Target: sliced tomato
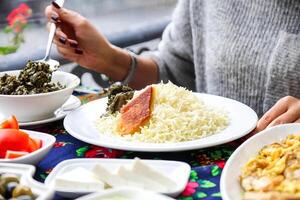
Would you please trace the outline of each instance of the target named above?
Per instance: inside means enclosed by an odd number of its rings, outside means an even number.
[[[42,148],[43,142],[41,139],[36,138],[32,138],[35,142],[37,144],[38,148]]]
[[[14,115],[5,120],[0,124],[0,129],[19,129],[19,125],[17,120],[15,116]]]
[[[25,155],[29,154],[28,152],[24,151],[15,151],[7,150],[5,155],[5,159],[12,159],[24,156]]]
[[[28,145],[27,151],[30,153],[35,151],[41,148],[42,144],[42,141],[40,139],[34,138],[30,138],[29,136]]]
[[[28,134],[22,131],[14,129],[0,129],[0,158],[4,158],[7,150],[18,151],[27,151],[28,146],[29,136]]]

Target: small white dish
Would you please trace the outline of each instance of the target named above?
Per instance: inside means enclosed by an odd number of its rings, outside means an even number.
[[[35,138],[42,140],[42,147],[39,149],[33,152],[18,158],[12,159],[0,159],[0,163],[17,163],[30,164],[34,165],[38,163],[39,161],[43,159],[46,154],[50,151],[56,140],[54,136],[45,133],[27,130],[21,130],[27,133],[30,137]]]
[[[95,193],[81,197],[75,200],[99,200],[116,199],[118,198],[124,200],[142,200],[140,199],[147,200],[174,200],[173,198],[156,193],[150,191],[138,189],[136,188],[124,188],[126,187],[122,188],[110,189]]]
[[[93,167],[97,164],[99,164],[107,169],[109,172],[114,173],[115,170],[121,166],[127,166],[131,165],[134,161],[134,159],[71,159],[62,162],[57,165],[51,172],[47,177],[45,181],[45,184],[52,187],[54,184],[55,178],[77,167],[82,167],[88,170],[92,170]],[[145,163],[163,174],[168,177],[176,183],[176,187],[173,188],[164,194],[171,196],[177,196],[184,190],[190,175],[190,171],[191,169],[189,165],[183,162],[174,161],[154,160],[141,160]],[[91,193],[91,191],[83,190],[80,191],[76,190],[64,189],[58,188],[54,188],[58,194],[64,197],[74,198]]]
[[[4,95],[0,94],[0,117],[5,118],[14,114],[20,122],[28,122],[40,120],[49,118],[53,115],[54,111],[63,105],[72,94],[75,87],[79,86],[80,80],[76,75],[70,73],[59,71],[55,71],[52,75],[51,83],[60,83],[66,87],[63,89],[52,92],[46,93],[26,95]],[[14,70],[12,71],[8,71],[0,72],[0,78],[6,74],[11,75],[18,76],[21,70]]]
[[[31,188],[33,194],[37,196],[36,200],[47,200],[52,199],[54,195],[54,191],[53,188],[47,187],[43,184],[33,179],[33,176],[35,172],[35,167],[31,165],[20,164],[4,163],[0,163],[0,174],[5,173],[11,173],[15,174],[20,177],[20,183]]]
[[[24,127],[33,126],[44,124],[52,122],[57,121],[64,118],[65,116],[73,110],[77,108],[81,105],[81,102],[79,98],[73,95],[71,95],[67,101],[58,109],[54,112],[52,117],[47,119],[35,121],[29,122],[20,122],[19,125],[20,127]]]
[[[96,122],[99,117],[106,112],[107,102],[107,98],[100,99],[88,103],[80,107],[67,115],[64,120],[64,127],[72,136],[80,140],[94,145],[123,150],[146,152],[162,152],[181,151],[205,148],[229,142],[244,136],[253,130],[256,126],[258,118],[256,113],[248,106],[240,102],[230,99],[218,96],[199,93],[193,93],[208,105],[224,109],[228,114],[230,122],[229,126],[222,131],[206,137],[190,141],[173,143],[145,143],[132,141],[128,141],[119,137],[112,135],[100,133],[96,126]]]
[[[250,160],[248,159],[255,157],[262,148],[266,145],[274,143],[279,142],[291,134],[300,135],[300,123],[295,123],[293,124],[289,124],[279,125],[265,130],[253,136],[242,144],[241,146],[237,148],[227,161],[222,173],[221,177],[220,186],[222,197],[225,200],[238,200],[242,199],[243,191],[239,181],[239,177],[241,172],[242,167]]]

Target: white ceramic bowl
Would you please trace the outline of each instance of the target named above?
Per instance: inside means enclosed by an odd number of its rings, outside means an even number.
[[[53,199],[54,194],[54,190],[50,187],[43,184],[33,179],[33,176],[36,170],[34,166],[30,165],[21,164],[9,163],[0,163],[0,173],[12,173],[17,175],[20,176],[20,183],[23,185],[29,186],[32,190],[33,194],[37,196],[35,200],[48,200]]]
[[[23,130],[23,129],[21,130],[28,134],[31,138],[34,138],[42,140],[42,147],[39,149],[33,152],[18,158],[12,159],[0,159],[0,164],[3,163],[13,163],[30,164],[34,165],[38,163],[40,161],[46,156],[53,146],[56,140],[57,139],[53,136],[49,134],[35,131],[27,130]]]
[[[300,123],[294,123],[292,124],[288,124],[278,125],[264,130],[251,137],[235,150],[226,163],[225,167],[222,173],[220,183],[220,187],[222,198],[224,200],[239,200],[243,199],[243,190],[240,184],[239,177],[240,176],[242,167],[252,158],[256,156],[261,149],[266,145],[282,141],[286,137],[291,134],[300,135]]]
[[[77,76],[70,73],[59,71],[53,72],[52,82],[56,83],[58,82],[67,87],[57,91],[46,93],[37,94],[29,95],[0,95],[0,118],[6,118],[14,114],[20,122],[27,122],[41,120],[49,118],[53,116],[55,110],[62,106],[65,101],[69,98],[73,91],[75,87],[79,86],[80,80]],[[4,76],[4,74],[15,75],[19,74],[20,70],[16,70],[12,71],[0,72],[0,77]]]
[[[139,199],[148,200],[174,200],[176,199],[156,193],[149,191],[136,188],[129,188],[123,187],[125,188],[120,188],[104,190],[99,192],[84,196],[80,198],[76,199],[77,200],[94,200],[117,199],[136,200],[141,200]]]

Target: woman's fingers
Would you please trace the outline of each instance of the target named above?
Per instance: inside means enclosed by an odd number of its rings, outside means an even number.
[[[286,112],[288,108],[286,102],[287,101],[283,98],[284,99],[280,99],[270,110],[266,112],[263,116],[258,122],[257,126],[257,130],[260,131],[264,129],[275,119],[282,114]]]
[[[52,5],[51,7],[50,5],[46,7],[45,11],[45,15],[48,19],[49,21],[51,19],[51,15],[53,11],[52,9]]]
[[[290,107],[292,108],[290,109],[286,112],[278,117],[270,123],[267,127],[270,127],[275,126],[280,124],[291,123],[295,122],[297,120],[299,116],[297,116],[298,112],[297,108]]]
[[[74,62],[78,62],[80,58],[81,54],[76,53],[76,51],[74,49],[70,48],[66,48],[58,47],[57,49],[60,54],[65,58],[69,60]]]
[[[59,16],[56,11],[55,11],[51,5],[50,5],[46,7],[45,12],[45,16],[49,19],[47,20],[55,22],[59,20]]]
[[[257,130],[260,131],[268,127],[274,126],[280,124],[288,123],[299,122],[300,114],[300,100],[294,97],[288,96],[286,96],[278,101],[259,121],[257,126]]]

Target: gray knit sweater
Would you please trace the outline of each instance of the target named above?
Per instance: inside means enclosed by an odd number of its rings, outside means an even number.
[[[253,108],[260,116],[282,97],[289,95],[300,98],[300,0],[180,0],[174,13],[172,22],[165,30],[157,52],[152,55],[159,67],[160,79],[165,80],[170,80],[178,85],[184,86],[195,91],[218,95],[231,98],[242,102]]]

